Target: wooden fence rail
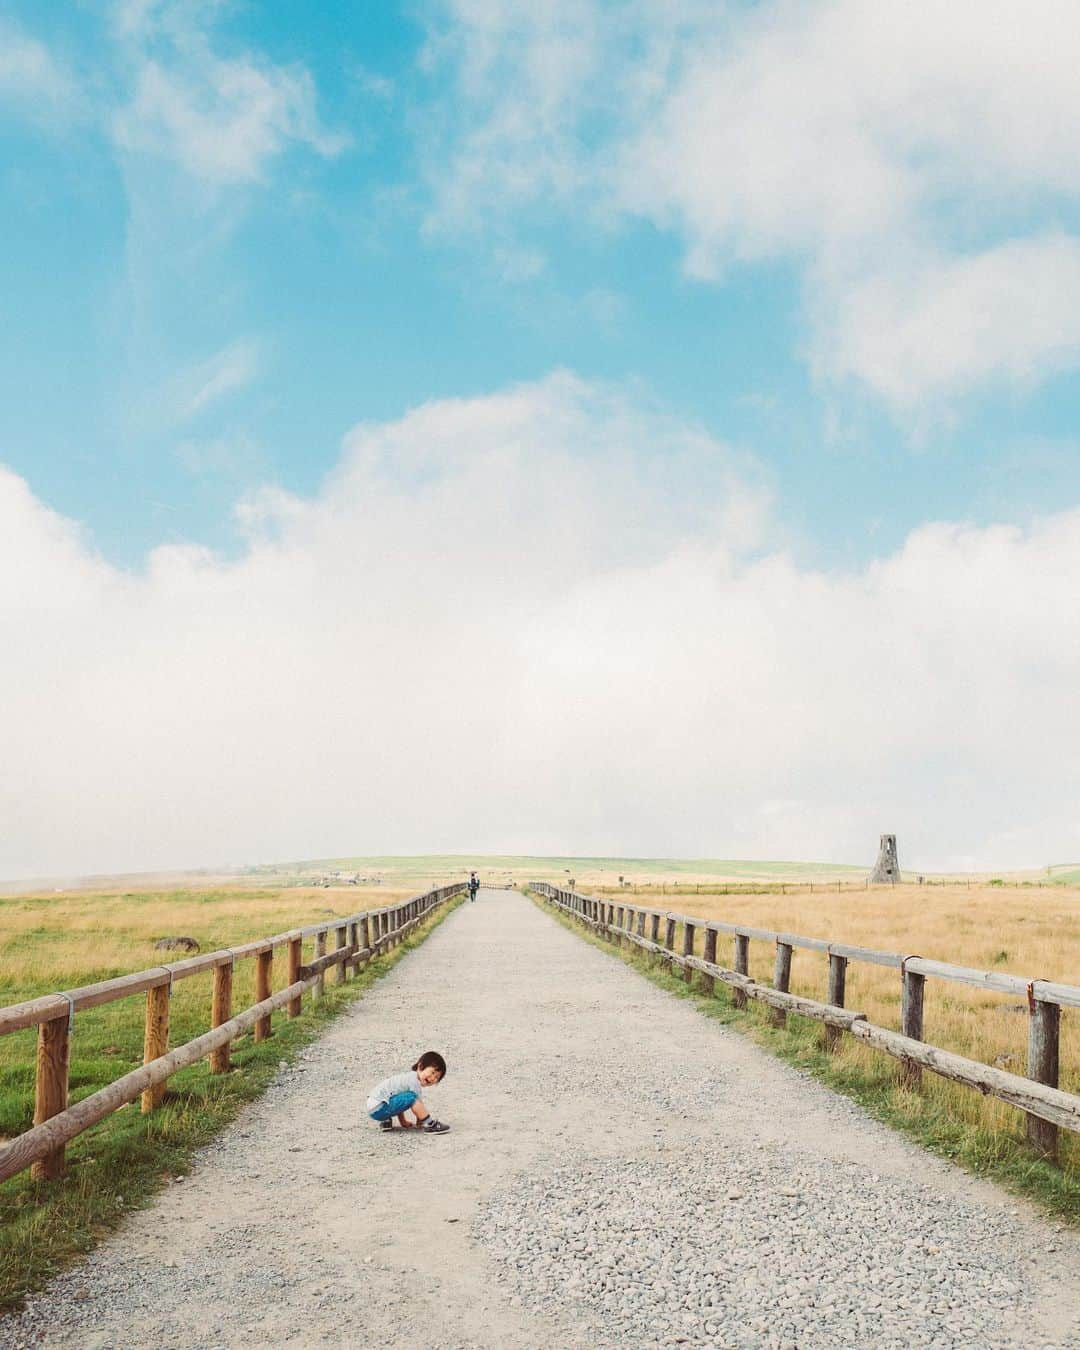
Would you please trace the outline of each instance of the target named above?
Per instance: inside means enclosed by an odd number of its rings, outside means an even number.
[[[745,1007],[749,998],[765,1003],[775,1024],[782,1025],[789,1011],[818,1020],[826,1025],[826,1047],[834,1049],[844,1031],[900,1060],[900,1080],[911,1089],[919,1089],[923,1068],[1010,1103],[1027,1113],[1027,1137],[1032,1146],[1049,1158],[1057,1157],[1059,1127],[1080,1133],[1080,1096],[1059,1089],[1059,1032],[1061,1007],[1080,1007],[1080,987],[995,972],[986,972],[923,958],[632,905],[584,895],[543,882],[531,882],[529,889],[606,938],[638,947],[683,970],[687,984],[697,971],[710,994],[716,981],[732,987],[735,1006]],[[1027,1076],[1010,1073],[924,1043],[923,1036],[924,990],[927,977],[1026,998],[1029,1027]],[[901,983],[901,1027],[899,1033],[870,1023],[865,1014],[844,1007],[847,965],[854,961],[898,969]],[[828,958],[826,1002],[820,1002],[790,993],[791,954],[795,947],[820,952]],[[776,956],[772,986],[749,977],[748,950],[751,939],[774,943]],[[716,962],[716,942],[721,933],[734,938],[734,968]],[[704,957],[694,955],[698,929],[704,933]],[[674,951],[678,925],[683,925],[682,953]],[[660,920],[665,924],[664,941],[660,943]],[[648,918],[651,937],[643,936]]]
[[[0,1148],[0,1183],[30,1166],[35,1179],[58,1178],[64,1171],[64,1148],[72,1138],[140,1095],[144,1114],[160,1107],[168,1077],[207,1056],[215,1074],[228,1071],[230,1042],[252,1028],[257,1041],[272,1035],[272,1013],[284,1007],[290,1019],[300,1015],[304,993],[320,990],[327,970],[334,968],[339,983],[372,958],[397,945],[437,907],[466,890],[466,883],[453,883],[391,906],[284,932],[268,938],[1,1008],[0,1034],[38,1027],[34,1127]],[[69,1107],[68,1100],[71,1043],[76,1012],[145,991],[144,1065]],[[210,1031],[169,1051],[169,1001],[174,982],[211,971],[214,975]],[[232,1012],[233,971],[237,960],[256,960],[256,1004],[237,1015]],[[287,951],[287,987],[271,994],[273,952],[283,946]],[[303,965],[303,943],[312,938],[316,956]],[[327,951],[327,934],[335,932],[334,949]]]

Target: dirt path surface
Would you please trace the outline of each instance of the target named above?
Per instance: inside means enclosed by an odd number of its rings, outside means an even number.
[[[445,1347],[571,1347],[686,1343],[740,1346],[1080,1346],[1080,1242],[1025,1205],[914,1148],[836,1097],[589,945],[517,893],[480,892],[372,989],[200,1158],[190,1174],[0,1328],[0,1346],[320,1346],[429,1343]],[[402,1131],[380,1136],[363,1111],[369,1086],[428,1047],[444,1051],[451,1071],[427,1101],[453,1130],[438,1139]]]

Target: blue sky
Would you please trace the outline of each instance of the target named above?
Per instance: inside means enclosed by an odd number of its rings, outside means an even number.
[[[466,406],[498,448],[506,399],[537,400],[582,433],[570,448],[561,429],[535,443],[532,462],[571,453],[570,481],[607,469],[655,488],[655,501],[597,483],[592,521],[625,492],[637,533],[606,567],[669,566],[682,547],[673,522],[693,518],[696,547],[729,549],[733,569],[781,559],[794,570],[784,606],[801,585],[873,587],[927,530],[986,541],[1003,525],[1030,555],[1001,566],[1068,574],[1070,564],[1032,562],[1033,539],[1080,504],[1080,246],[1074,154],[1080,111],[1069,55],[1080,33],[1070,6],[957,3],[946,19],[922,2],[877,16],[848,0],[799,6],[551,0],[527,7],[501,0],[328,3],[304,10],[250,0],[121,0],[73,5],[6,0],[0,7],[0,456],[36,529],[53,511],[85,566],[154,590],[156,549],[234,577],[306,512],[327,509],[357,469],[350,445],[398,444],[355,507],[355,529],[411,493],[419,520],[458,452],[453,427]],[[674,831],[635,846],[630,827],[550,825],[551,847],[722,852],[761,846],[774,795],[732,810],[728,842]],[[928,859],[1025,861],[1055,840],[1068,853],[1073,822],[1042,832],[1030,821],[1023,842],[927,843]],[[398,843],[535,846],[524,834],[464,819],[440,841],[415,830]],[[870,823],[835,825],[835,803],[787,850],[849,852]],[[694,475],[664,474],[663,455],[706,444],[701,480],[729,485],[697,503]],[[146,853],[204,860],[196,830]],[[879,782],[867,763],[865,785],[918,808],[915,786]],[[483,493],[457,524],[471,530],[502,507]],[[994,716],[1041,696],[1037,683],[1012,687]],[[419,426],[447,460],[400,438]],[[955,557],[923,582],[930,606]],[[327,849],[356,851],[342,824]],[[36,848],[5,865],[47,866]],[[652,553],[652,514],[669,552]],[[237,849],[270,846],[253,828]],[[943,701],[929,676],[924,706]],[[1015,582],[995,572],[983,590]],[[623,467],[607,464],[614,437]]]
[[[1078,382],[1071,368],[1022,388],[992,380],[922,425],[857,384],[817,379],[808,362],[802,259],[794,255],[728,263],[717,281],[686,276],[684,239],[654,222],[531,200],[490,232],[482,209],[463,227],[441,228],[426,158],[455,83],[454,63],[425,60],[434,31],[453,27],[452,12],[433,5],[327,4],[301,22],[285,8],[253,4],[147,6],[145,37],[120,37],[115,7],[8,4],[5,30],[46,47],[70,88],[43,107],[39,92],[8,91],[2,103],[3,324],[0,453],[43,499],[86,525],[104,556],[135,568],[161,540],[195,540],[229,551],[238,547],[230,511],[237,497],[268,480],[307,493],[336,462],[343,433],[358,420],[387,420],[433,398],[480,394],[566,367],[588,378],[636,382],[646,396],[756,457],[773,484],[780,518],[797,533],[807,556],[826,565],[853,564],[893,548],[922,519],[1016,520],[1077,501],[1080,472],[1075,440]],[[285,136],[275,151],[217,176],[186,167],[176,144],[131,150],[118,145],[115,121],[131,103],[137,63],[180,61],[169,24],[210,44],[215,58],[308,73],[312,109],[331,150]],[[213,361],[232,351],[244,373],[193,412],[169,408],[170,388],[213,377]],[[519,276],[499,256],[514,250],[535,259],[536,274]],[[189,91],[193,103],[209,98],[195,75]]]

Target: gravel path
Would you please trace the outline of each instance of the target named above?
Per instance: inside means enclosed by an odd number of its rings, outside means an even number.
[[[0,1328],[0,1345],[212,1347],[244,1344],[322,1346],[433,1342],[444,1347],[575,1347],[684,1344],[741,1347],[966,1346],[1080,1347],[1080,1240],[999,1191],[925,1155],[838,1098],[585,943],[516,893],[481,892],[353,1007],[158,1200]],[[451,1071],[428,1101],[454,1127],[446,1137],[379,1136],[362,1109],[369,1085],[427,1047],[444,1051]]]

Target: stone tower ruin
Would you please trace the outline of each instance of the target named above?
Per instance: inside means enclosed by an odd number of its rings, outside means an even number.
[[[896,836],[891,834],[882,834],[880,838],[879,853],[874,867],[869,877],[870,883],[888,883],[895,884],[901,880],[900,870],[898,861]]]

